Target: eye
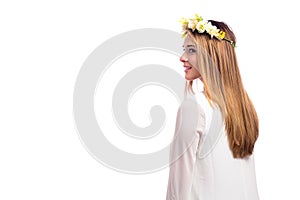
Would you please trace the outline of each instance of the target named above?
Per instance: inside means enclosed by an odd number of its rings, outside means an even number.
[[[189,48],[188,51],[190,53],[195,53],[197,51],[195,49],[191,48]]]
[[[195,49],[191,48],[187,51],[189,51],[189,53],[192,53],[196,52]]]

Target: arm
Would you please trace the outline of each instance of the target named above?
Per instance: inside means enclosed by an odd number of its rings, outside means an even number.
[[[204,113],[200,106],[196,102],[192,100],[185,100],[179,108],[177,114],[176,126],[175,131],[174,138],[171,144],[170,155],[170,163],[169,178],[167,192],[167,200],[188,200],[191,190],[193,174],[194,167],[196,159],[196,154],[201,135],[204,129],[205,122],[204,121]]]

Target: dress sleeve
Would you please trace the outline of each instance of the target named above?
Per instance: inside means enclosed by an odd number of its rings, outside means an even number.
[[[170,147],[170,153],[169,162],[170,166],[169,171],[169,176],[166,200],[188,200],[191,192],[192,180],[193,176],[193,172],[196,159],[196,154],[199,142],[204,129],[205,123],[204,113],[202,109],[198,103],[192,100],[185,100],[181,105],[178,110],[177,115],[176,124],[174,137]]]

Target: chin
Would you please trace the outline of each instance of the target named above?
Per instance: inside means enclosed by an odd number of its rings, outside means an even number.
[[[200,77],[188,76],[187,74],[185,77],[186,80],[191,81],[196,79]]]
[[[189,81],[195,80],[193,79],[195,78],[188,77],[186,75],[185,79]]]

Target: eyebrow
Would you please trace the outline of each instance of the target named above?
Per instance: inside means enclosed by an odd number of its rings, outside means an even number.
[[[195,47],[195,45],[187,45],[187,47]],[[184,44],[182,47],[184,48]]]

